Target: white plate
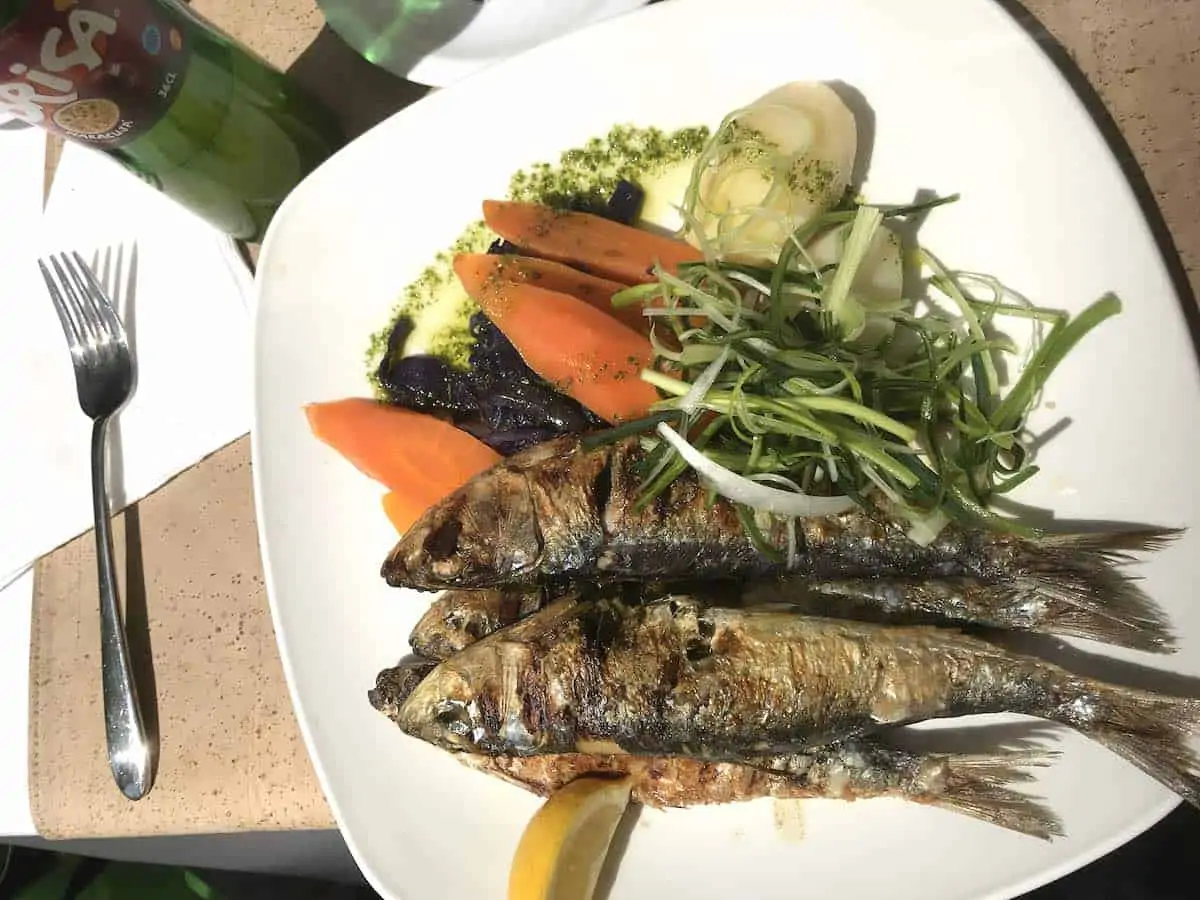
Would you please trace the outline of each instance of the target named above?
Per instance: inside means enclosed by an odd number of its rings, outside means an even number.
[[[381,490],[310,437],[301,408],[305,402],[367,393],[363,359],[367,336],[384,323],[400,291],[479,212],[481,199],[503,195],[512,172],[625,122],[672,127],[718,120],[725,112],[790,79],[840,79],[859,89],[875,109],[876,137],[867,193],[883,202],[905,200],[919,188],[962,193],[962,202],[935,212],[923,233],[925,242],[951,265],[996,273],[1039,302],[1078,310],[1109,289],[1125,299],[1126,312],[1085,339],[1050,382],[1040,425],[1065,415],[1072,423],[1042,454],[1043,473],[1023,496],[1064,516],[1191,526],[1200,502],[1200,382],[1178,301],[1132,192],[1084,109],[1036,44],[989,0],[676,0],[567,36],[431,96],[387,121],[339,153],[298,188],[279,213],[266,240],[259,271],[254,472],[269,595],[289,685],[317,772],[350,847],[372,885],[387,898],[501,898],[513,849],[537,801],[519,789],[462,768],[444,753],[403,736],[365,700],[377,672],[405,653],[407,633],[430,596],[387,589],[377,573],[394,538],[379,506]],[[701,898],[889,897],[899,900],[1008,898],[1082,865],[1141,832],[1176,804],[1175,797],[1118,757],[1082,739],[1064,733],[1061,758],[1035,785],[1064,818],[1070,837],[1045,844],[947,813],[888,800],[806,803],[803,841],[790,841],[774,827],[770,800],[710,809],[641,814],[612,892],[613,900],[685,896]],[[1185,641],[1177,656],[1140,661],[1200,675],[1200,610],[1190,586],[1200,574],[1200,535],[1191,533],[1142,567],[1147,589],[1169,609]]]

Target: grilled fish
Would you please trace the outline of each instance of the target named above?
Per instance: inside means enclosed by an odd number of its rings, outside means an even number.
[[[1139,591],[1118,590],[1105,595],[1068,580],[1017,575],[1004,580],[987,580],[967,575],[933,579],[892,576],[808,580],[792,577],[759,580],[744,586],[737,604],[753,606],[785,602],[811,614],[906,625],[923,624],[1022,631],[1080,638],[1150,652],[1167,653],[1176,651],[1175,640],[1163,613]]]
[[[496,756],[471,753],[453,754],[464,764],[546,797],[576,778],[587,775],[633,775],[632,799],[654,807],[681,807],[751,800],[762,797],[854,799],[893,796],[956,811],[1017,832],[1043,838],[1062,835],[1061,823],[1053,813],[1032,798],[1010,789],[1007,785],[1030,780],[1025,768],[1046,765],[1057,754],[1039,749],[1007,750],[989,754],[915,754],[865,737],[794,754],[749,758],[743,762],[715,762],[683,757],[652,757],[623,754],[557,754],[526,756]],[[375,688],[368,692],[370,703],[393,720],[419,682],[434,669],[434,662],[411,655],[378,674]]]
[[[492,467],[431,508],[401,538],[382,565],[381,574],[391,586],[423,589],[512,587],[537,584],[549,578],[618,581],[745,578],[785,572],[824,581],[898,576],[919,581],[960,576],[1004,583],[1017,579],[1017,590],[1048,598],[1088,598],[1095,605],[1110,605],[1118,620],[1142,623],[1165,636],[1168,631],[1163,613],[1120,569],[1132,552],[1157,549],[1179,532],[1166,528],[1095,534],[1052,535],[1034,539],[950,525],[927,547],[908,539],[905,525],[889,519],[881,509],[856,508],[843,514],[795,519],[760,511],[754,518],[766,547],[750,538],[733,504],[719,498],[711,504],[695,470],[688,469],[655,501],[639,509],[637,500],[647,455],[636,437],[586,451],[576,437],[566,437],[533,447]]]
[[[851,800],[891,796],[955,811],[1008,829],[1044,839],[1063,835],[1062,825],[1054,813],[1031,798],[1006,786],[1030,777],[1021,767],[1045,765],[1054,754],[1039,752],[1000,752],[992,754],[915,754],[865,739],[822,747],[803,754],[755,759],[747,763],[713,762],[684,757],[569,754],[519,757],[458,753],[454,756],[462,763],[546,797],[580,776],[633,776],[632,799],[654,808],[679,807],[746,801],[764,797],[781,799],[820,798]]]
[[[998,584],[965,576],[926,581],[898,576],[816,581],[789,576],[741,582],[716,582],[688,586],[686,591],[713,605],[759,607],[776,605],[808,614],[903,625],[926,624],[1022,631],[1082,638],[1152,652],[1173,652],[1173,637],[1152,611],[1133,604],[1103,603],[1091,595],[1040,585],[1031,579],[1015,578]],[[437,661],[447,658],[473,642],[534,613],[559,596],[559,591],[518,588],[507,590],[451,590],[435,599],[408,638],[414,652]],[[631,600],[660,597],[664,587],[647,585],[623,594]]]
[[[640,606],[567,598],[462,650],[426,675],[391,717],[404,732],[452,750],[519,756],[549,753],[620,753],[691,756],[707,760],[738,762],[746,757],[795,752],[912,722],[982,713],[1016,712],[1064,724],[1107,746],[1193,804],[1200,805],[1200,762],[1185,741],[1200,724],[1200,700],[1167,696],[1103,683],[949,629],[887,626],[769,611],[713,608],[681,595]]]
[[[382,670],[377,676],[375,688],[368,692],[368,698],[375,708],[386,713],[387,710],[396,709],[413,691],[416,687],[436,666],[438,662],[413,654],[402,658],[395,666]]]
[[[540,609],[553,597],[540,588],[505,590],[455,590],[445,592],[433,602],[414,627],[409,638],[410,648],[420,656],[435,660],[446,659],[477,640],[510,625]]]

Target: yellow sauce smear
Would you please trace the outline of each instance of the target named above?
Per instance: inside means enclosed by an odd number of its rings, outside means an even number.
[[[773,803],[773,819],[776,830],[782,840],[788,843],[799,843],[804,839],[805,831],[803,808],[804,801],[800,799],[775,799]]]

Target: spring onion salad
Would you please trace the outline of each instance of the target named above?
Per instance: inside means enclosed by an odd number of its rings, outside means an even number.
[[[617,433],[641,432],[649,454],[639,502],[649,503],[689,467],[696,469],[711,494],[734,500],[752,537],[767,549],[755,523],[755,511],[797,516],[832,514],[882,499],[910,523],[910,538],[928,544],[950,522],[1027,534],[1033,530],[991,509],[992,502],[1037,474],[1024,425],[1047,379],[1084,335],[1121,309],[1117,296],[1105,295],[1076,316],[1034,305],[991,276],[953,271],[926,249],[903,246],[899,227],[959,199],[951,196],[905,205],[879,205],[851,196],[848,186],[856,148],[853,116],[833,90],[816,82],[790,84],[727,116],[702,149],[680,208],[681,235],[703,251],[704,259],[669,272],[657,267],[654,282],[626,289],[612,298],[614,305],[643,304],[652,322],[653,365],[641,373],[663,396],[650,417],[590,438],[596,444]],[[1002,318],[1025,319],[1033,339],[1023,351],[997,333]],[[1013,377],[1003,386],[997,374],[1002,357]],[[905,279],[906,256],[918,277]]]

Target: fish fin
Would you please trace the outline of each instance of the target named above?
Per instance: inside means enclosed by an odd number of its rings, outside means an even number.
[[[1122,563],[1132,561],[1131,553],[1148,553],[1162,550],[1185,532],[1186,528],[1148,527],[1129,530],[1082,533],[1044,534],[1035,541],[1040,547],[1060,550],[1070,554],[1091,555],[1102,557],[1112,563]]]
[[[1200,807],[1200,758],[1189,745],[1189,739],[1200,730],[1200,699],[1166,696],[1141,690],[1085,681],[1074,697],[1066,700],[1060,707],[1060,721],[1064,721],[1118,754],[1160,782],[1193,806]]]
[[[999,587],[998,591],[1004,592],[1008,603],[1019,605],[1039,600],[1045,605],[1033,630],[1088,639],[1108,644],[1155,653],[1172,653],[1177,650],[1176,639],[1165,611],[1130,579],[1119,573],[1098,571],[1085,580],[1067,573],[1056,577],[1018,578],[1014,587]]]
[[[1148,528],[1119,532],[1049,535],[1038,539],[1020,562],[1024,577],[1033,580],[1039,593],[1076,609],[1075,614],[1064,609],[1060,624],[1079,636],[1156,652],[1173,652],[1175,640],[1166,613],[1137,584],[1138,578],[1118,569],[1133,561],[1132,552],[1149,552],[1161,549],[1182,534],[1184,529]]]
[[[990,754],[948,754],[934,757],[939,766],[940,788],[923,798],[927,803],[963,814],[1020,833],[1046,840],[1064,835],[1062,823],[1055,813],[1032,797],[1011,789],[1008,785],[1031,780],[1033,775],[1023,770],[1029,766],[1046,766],[1059,754],[1041,749],[1028,751],[1001,751]]]

